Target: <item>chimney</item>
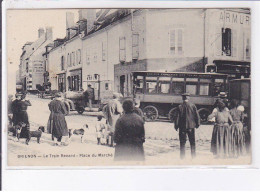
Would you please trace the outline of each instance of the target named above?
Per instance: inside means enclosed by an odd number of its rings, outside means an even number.
[[[51,40],[53,40],[53,36],[52,27],[46,27],[46,39]]]
[[[74,14],[70,12],[66,12],[66,37],[69,39],[72,35],[72,31],[74,30],[70,29],[75,25],[74,20]]]
[[[44,29],[43,28],[39,28],[38,31],[38,38],[42,37],[44,34]]]
[[[84,19],[87,19],[87,33],[93,28],[94,24],[94,23],[96,20],[96,9],[87,9],[86,18]]]

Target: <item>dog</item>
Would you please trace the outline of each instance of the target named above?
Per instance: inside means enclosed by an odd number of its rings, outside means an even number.
[[[40,140],[43,132],[45,131],[45,127],[44,126],[40,126],[37,131],[30,131],[29,134],[30,134],[27,140],[28,142],[27,143],[28,145],[31,138],[32,137],[36,137],[37,139],[37,143],[40,144]]]
[[[88,131],[88,125],[86,124],[82,126],[84,127],[80,129],[76,129],[72,130],[74,129],[69,129],[69,138],[73,137],[71,136],[74,135],[80,135],[81,139],[81,142],[82,144],[85,138],[85,133],[87,129]]]
[[[22,122],[19,122],[17,125],[13,126],[9,125],[8,127],[8,131],[12,133],[14,137],[18,138],[17,139],[17,141],[19,141],[21,134],[22,129],[27,126],[26,125],[26,124]]]

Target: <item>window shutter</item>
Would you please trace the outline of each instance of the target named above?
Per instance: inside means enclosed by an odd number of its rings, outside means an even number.
[[[171,30],[170,33],[170,38],[169,36],[170,41],[169,39],[170,43],[170,54],[175,54],[175,49],[176,51],[175,44],[176,40],[175,42],[176,35],[175,34],[175,30]]]
[[[221,56],[222,54],[222,28],[216,28],[215,33],[216,31],[215,35],[216,33],[215,44],[215,55],[217,56]]]
[[[237,56],[237,31],[236,30],[232,30],[232,46],[231,53],[232,51],[232,56],[235,57]]]
[[[139,55],[139,34],[133,34],[132,37],[132,59],[138,59]]]
[[[183,52],[183,33],[182,29],[178,29],[178,54],[182,54]]]

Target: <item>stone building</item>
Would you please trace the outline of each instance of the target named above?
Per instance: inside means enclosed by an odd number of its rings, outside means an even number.
[[[28,42],[23,46],[22,50],[22,54],[20,58],[19,72],[19,76],[23,86],[23,90],[28,91],[33,91],[37,90],[37,87],[42,86],[44,82],[44,59],[43,55],[42,55],[45,50],[45,46],[51,43],[52,41],[52,28],[46,28],[46,32],[42,27],[38,31],[38,39],[34,42]]]
[[[67,14],[67,34],[65,38],[54,41],[54,46],[49,55],[50,67],[53,68],[53,75],[54,79],[52,85],[61,91],[72,90],[86,89],[89,83],[97,90],[98,83],[105,82],[107,90],[111,90],[120,92],[125,96],[130,95],[132,89],[131,80],[131,72],[140,70],[151,71],[155,71],[216,72],[229,74],[231,78],[250,77],[250,11],[245,9],[106,9],[97,11],[93,9],[81,10],[79,13],[79,21],[75,24],[72,14]]]

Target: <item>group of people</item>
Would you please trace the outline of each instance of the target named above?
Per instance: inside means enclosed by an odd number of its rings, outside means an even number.
[[[212,113],[208,116],[208,120],[215,119],[214,123],[215,122],[212,134],[211,145],[211,151],[217,158],[238,157],[246,152],[245,129],[243,125],[244,113],[243,114],[244,109],[236,100],[232,100],[230,105],[225,96],[219,98],[216,102],[215,107]],[[189,93],[182,94],[183,103],[179,105],[175,122],[175,129],[179,130],[180,150],[180,156],[182,160],[185,156],[185,147],[187,136],[188,136],[190,144],[192,158],[196,157],[195,134],[195,128],[199,128],[200,124],[200,117],[198,112],[196,106],[189,101]]]
[[[14,126],[21,125],[23,126],[21,130],[20,137],[21,138],[26,138],[26,144],[30,143],[29,142],[28,140],[30,139],[30,126],[29,119],[27,111],[27,107],[32,105],[31,104],[30,101],[26,99],[26,93],[17,93],[15,96],[15,100],[13,100],[13,96],[11,95],[8,96],[8,113],[9,125]]]
[[[113,98],[103,107],[103,116],[98,116],[98,120],[96,124],[97,144],[109,144],[112,148],[115,142],[115,160],[144,160],[144,151],[143,144],[145,141],[145,132],[144,128],[145,120],[142,110],[139,108],[140,104],[139,100],[126,99],[121,103],[121,97],[119,93],[114,93]],[[245,132],[243,124],[244,116],[243,110],[236,100],[232,100],[230,105],[226,98],[219,98],[216,102],[213,112],[208,116],[208,120],[215,119],[214,130],[213,128],[211,143],[211,152],[217,157],[238,157],[244,153],[246,148],[245,139]],[[185,156],[185,145],[188,137],[190,144],[192,158],[196,157],[195,133],[195,129],[200,127],[200,117],[196,106],[189,101],[189,93],[182,94],[183,103],[178,106],[175,122],[175,129],[179,130],[180,150],[180,156],[182,160]],[[48,133],[52,135],[52,139],[56,145],[67,145],[62,137],[70,135],[65,117],[68,113],[65,106],[62,93],[57,93],[54,100],[49,103],[50,114],[47,126]],[[9,95],[8,108],[9,121],[13,126],[17,125],[22,122],[26,125],[22,130],[21,137],[30,135],[30,125],[26,107],[31,106],[30,100],[26,100],[26,94],[17,92],[15,101]]]
[[[144,153],[143,144],[145,141],[144,118],[141,109],[138,107],[140,104],[138,100],[134,101],[131,99],[125,99],[121,105],[120,98],[120,94],[114,92],[113,99],[109,101],[107,105],[103,108],[103,112],[104,116],[107,121],[108,128],[110,139],[111,147],[116,142],[115,149],[115,160],[144,160]]]

